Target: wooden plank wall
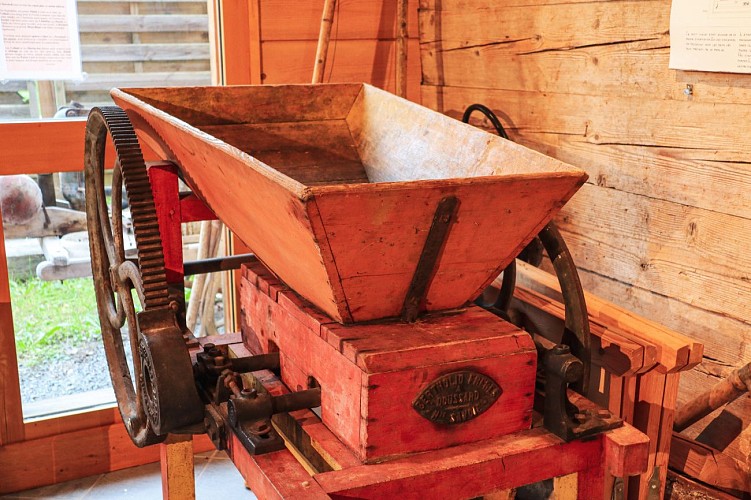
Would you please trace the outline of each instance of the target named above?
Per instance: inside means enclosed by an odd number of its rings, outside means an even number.
[[[474,102],[485,103],[499,114],[513,140],[585,169],[591,177],[557,220],[573,252],[586,288],[600,296],[697,339],[706,344],[704,363],[681,378],[679,405],[734,368],[751,361],[751,134],[746,133],[751,115],[751,76],[668,70],[670,0],[609,1],[495,0],[420,0],[420,39],[423,70],[422,103],[459,119],[466,106]],[[751,398],[747,395],[714,416],[717,420],[706,419],[688,432],[747,464],[751,453]]]
[[[326,69],[324,73],[324,82],[367,82],[393,92],[395,80],[395,44],[396,0],[338,0],[332,29]],[[262,83],[310,83],[324,0],[252,0],[259,4],[260,46],[260,77]],[[417,23],[417,0],[409,4],[408,29],[408,76],[407,95],[409,99],[420,102],[420,62]]]

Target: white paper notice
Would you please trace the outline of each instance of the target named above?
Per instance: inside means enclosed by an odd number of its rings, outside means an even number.
[[[673,0],[672,4],[670,29],[671,47],[669,67],[675,69],[726,72],[751,73],[751,0]]]
[[[81,79],[82,72],[75,0],[0,0],[0,80],[50,80]]]

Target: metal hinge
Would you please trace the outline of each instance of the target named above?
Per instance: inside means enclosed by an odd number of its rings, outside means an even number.
[[[617,476],[614,480],[611,498],[611,500],[624,500],[624,479]]]
[[[648,484],[647,500],[659,500],[661,491],[660,472],[660,466],[655,466],[651,477]]]

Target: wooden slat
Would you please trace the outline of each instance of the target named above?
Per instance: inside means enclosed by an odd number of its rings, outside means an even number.
[[[463,3],[438,0],[423,0],[420,15],[421,39],[430,49],[434,44],[446,51],[472,49],[477,45],[489,52],[509,46],[522,52],[563,50],[568,51],[583,47],[588,47],[660,36],[656,31],[657,26],[667,25],[669,18],[669,6],[660,0],[635,1],[627,0],[615,9],[606,2],[566,3],[541,1],[521,2],[504,2],[503,8],[491,1],[481,0]],[[621,14],[624,10],[636,16],[631,19],[622,19]],[[592,26],[595,19],[599,22],[597,27]],[[644,22],[644,18],[649,18],[649,22]]]
[[[451,498],[474,497],[486,492],[529,483],[586,469],[588,464],[595,463],[600,467],[601,447],[599,439],[585,443],[578,441],[562,445],[559,440],[538,428],[524,433],[446,449],[426,454],[401,458],[378,464],[367,465],[315,475],[315,479],[329,495],[340,497],[423,498],[428,490],[435,498]]]
[[[713,157],[715,151],[720,150],[735,161],[748,160],[751,156],[747,147],[751,140],[737,128],[729,126],[726,117],[731,115],[740,122],[751,117],[751,106],[741,103],[705,103],[693,101],[682,102],[645,97],[578,95],[495,89],[472,89],[457,87],[436,87],[427,85],[422,87],[425,104],[457,118],[468,105],[474,102],[482,102],[494,109],[500,110],[513,130],[521,125],[520,134],[534,133],[575,134],[594,144],[623,145],[691,149],[704,154],[705,159],[722,159]],[[640,116],[639,122],[624,120],[630,116]],[[594,113],[598,109],[608,109],[609,113]],[[661,113],[653,113],[657,107]]]
[[[222,67],[222,83],[226,85],[256,84],[261,83],[260,76],[261,63],[259,45],[260,47],[260,31],[258,21],[258,0],[251,0],[250,2],[238,1],[223,2],[218,23],[221,27]]]
[[[27,90],[27,82],[19,80],[0,82],[0,91],[10,91],[15,92],[19,90]]]
[[[335,14],[331,40],[332,46],[339,40],[368,39],[395,39],[396,3],[389,0],[338,0]],[[264,41],[317,40],[323,4],[323,0],[265,0],[262,5],[261,18],[261,30]],[[417,0],[411,0],[409,4],[409,33],[411,37],[417,38]],[[280,13],[295,11],[295,16],[281,16]],[[309,66],[312,71],[312,59]],[[328,52],[333,53],[333,47]]]
[[[83,62],[106,61],[167,61],[209,59],[209,43],[171,43],[169,44],[101,44],[93,45],[81,44],[81,53]]]
[[[599,345],[592,353],[592,362],[606,369],[609,373],[619,376],[629,376],[641,371],[647,371],[656,365],[657,348],[651,343],[638,338],[636,342],[625,333],[611,329],[611,325],[606,326],[590,316],[590,328],[592,336],[596,337]],[[561,303],[534,291],[517,286],[514,292],[515,298],[561,321],[559,332],[563,331],[563,320],[565,316],[565,308]]]
[[[703,346],[699,343],[650,320],[638,316],[620,307],[606,301],[590,293],[584,292],[589,314],[602,324],[609,325],[619,328],[620,333],[634,338],[637,343],[642,339],[648,343],[654,344],[658,349],[658,361],[661,365],[659,370],[673,372],[688,369],[699,363],[702,358]],[[556,293],[560,293],[560,288],[558,282],[554,276],[520,261],[518,265],[521,275],[534,285],[541,286]]]
[[[85,120],[81,119],[76,120],[5,123],[0,124],[0,169],[4,175],[28,173],[47,172],[52,170],[63,171],[75,171],[83,169],[83,157]]]
[[[3,175],[79,171],[83,169],[84,135],[86,121],[82,119],[50,120],[0,123],[0,171]],[[159,159],[147,145],[141,145],[146,161]],[[108,143],[107,154],[110,159],[114,153]]]
[[[747,218],[749,207],[744,195],[751,182],[751,175],[741,162],[735,161],[732,154],[720,150],[709,153],[701,149],[677,149],[673,147],[631,144],[623,142],[595,143],[586,137],[561,133],[550,133],[519,129],[510,132],[521,143],[572,164],[586,166],[592,184],[617,190],[717,212]],[[682,189],[675,189],[673,185],[679,185]],[[645,157],[651,158],[649,162],[644,161]]]
[[[141,87],[174,86],[191,86],[208,85],[210,81],[210,71],[192,71],[190,72],[155,72],[133,73],[90,73],[83,81],[66,81],[65,86],[67,91],[109,90],[114,87]]]
[[[101,427],[122,423],[119,411],[115,405],[110,407],[82,413],[76,413],[50,418],[34,419],[26,420],[24,424],[24,438],[28,440],[33,440],[76,431],[83,429]]]
[[[11,444],[0,447],[0,469],[2,473],[0,484],[0,494],[14,492],[57,483],[144,464],[159,461],[159,446],[153,446],[139,449],[133,445],[122,422],[111,425],[92,428]],[[194,452],[206,451],[214,447],[206,436],[202,435],[197,437],[194,443]]]
[[[727,490],[735,490],[734,493],[744,492],[747,494],[751,493],[751,477],[744,470],[743,464],[723,454],[719,451],[676,433],[673,437],[670,450],[670,468],[688,476],[710,485]]]
[[[337,42],[331,41],[329,60],[324,76],[324,82],[366,82],[390,91],[395,89],[395,41],[361,40],[343,40]],[[316,40],[308,41],[263,41],[262,48],[264,83],[309,83],[312,73],[312,62],[315,58]],[[419,102],[420,65],[417,40],[410,40],[408,47],[408,91],[407,96],[411,101]]]
[[[162,496],[163,500],[195,500],[195,492],[194,453],[191,435],[170,435],[165,442],[159,445],[161,470]]]
[[[9,286],[7,278],[8,273],[5,243],[2,226],[0,223],[0,450],[9,443],[13,443],[24,439],[24,429],[14,331],[11,307],[11,300]]]
[[[77,18],[80,33],[111,32],[190,32],[201,31],[206,32],[208,28],[208,17],[204,15],[129,15],[125,16],[113,15],[81,15]]]

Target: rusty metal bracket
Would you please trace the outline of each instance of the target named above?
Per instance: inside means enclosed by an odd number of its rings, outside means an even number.
[[[264,419],[240,425],[234,428],[235,431],[242,444],[251,455],[259,455],[281,450],[285,448],[285,444],[283,439],[274,428],[269,419]]]
[[[660,479],[660,466],[654,466],[653,473],[648,483],[647,500],[658,500],[661,498],[662,486]]]
[[[625,491],[624,479],[617,476],[614,480],[611,497],[611,500],[624,500],[624,489]]]
[[[231,398],[228,403],[228,418],[231,426],[239,426],[244,423],[267,419],[277,413],[282,413],[317,407],[321,405],[321,388],[316,388],[275,396],[265,393],[258,393],[255,389],[243,390],[240,397]]]
[[[227,402],[227,420],[236,433],[250,454],[260,454],[283,449],[285,445],[283,440],[273,427],[270,419],[274,414],[283,413],[320,406],[321,402],[321,388],[315,388],[292,393],[275,396],[265,393],[259,393],[254,389],[242,389],[240,396],[235,396]]]
[[[460,202],[456,196],[448,196],[441,199],[437,207],[419,260],[404,302],[402,313],[402,320],[406,322],[414,322],[418,315],[427,295],[430,284],[433,279],[440,256],[447,240],[451,226],[455,221],[457,212]]]
[[[543,421],[545,428],[567,442],[597,434],[604,431],[622,426],[624,422],[606,409],[581,410],[568,400],[568,387],[578,382],[583,374],[583,363],[571,353],[569,346],[560,344],[544,354],[545,382],[544,416]]]

